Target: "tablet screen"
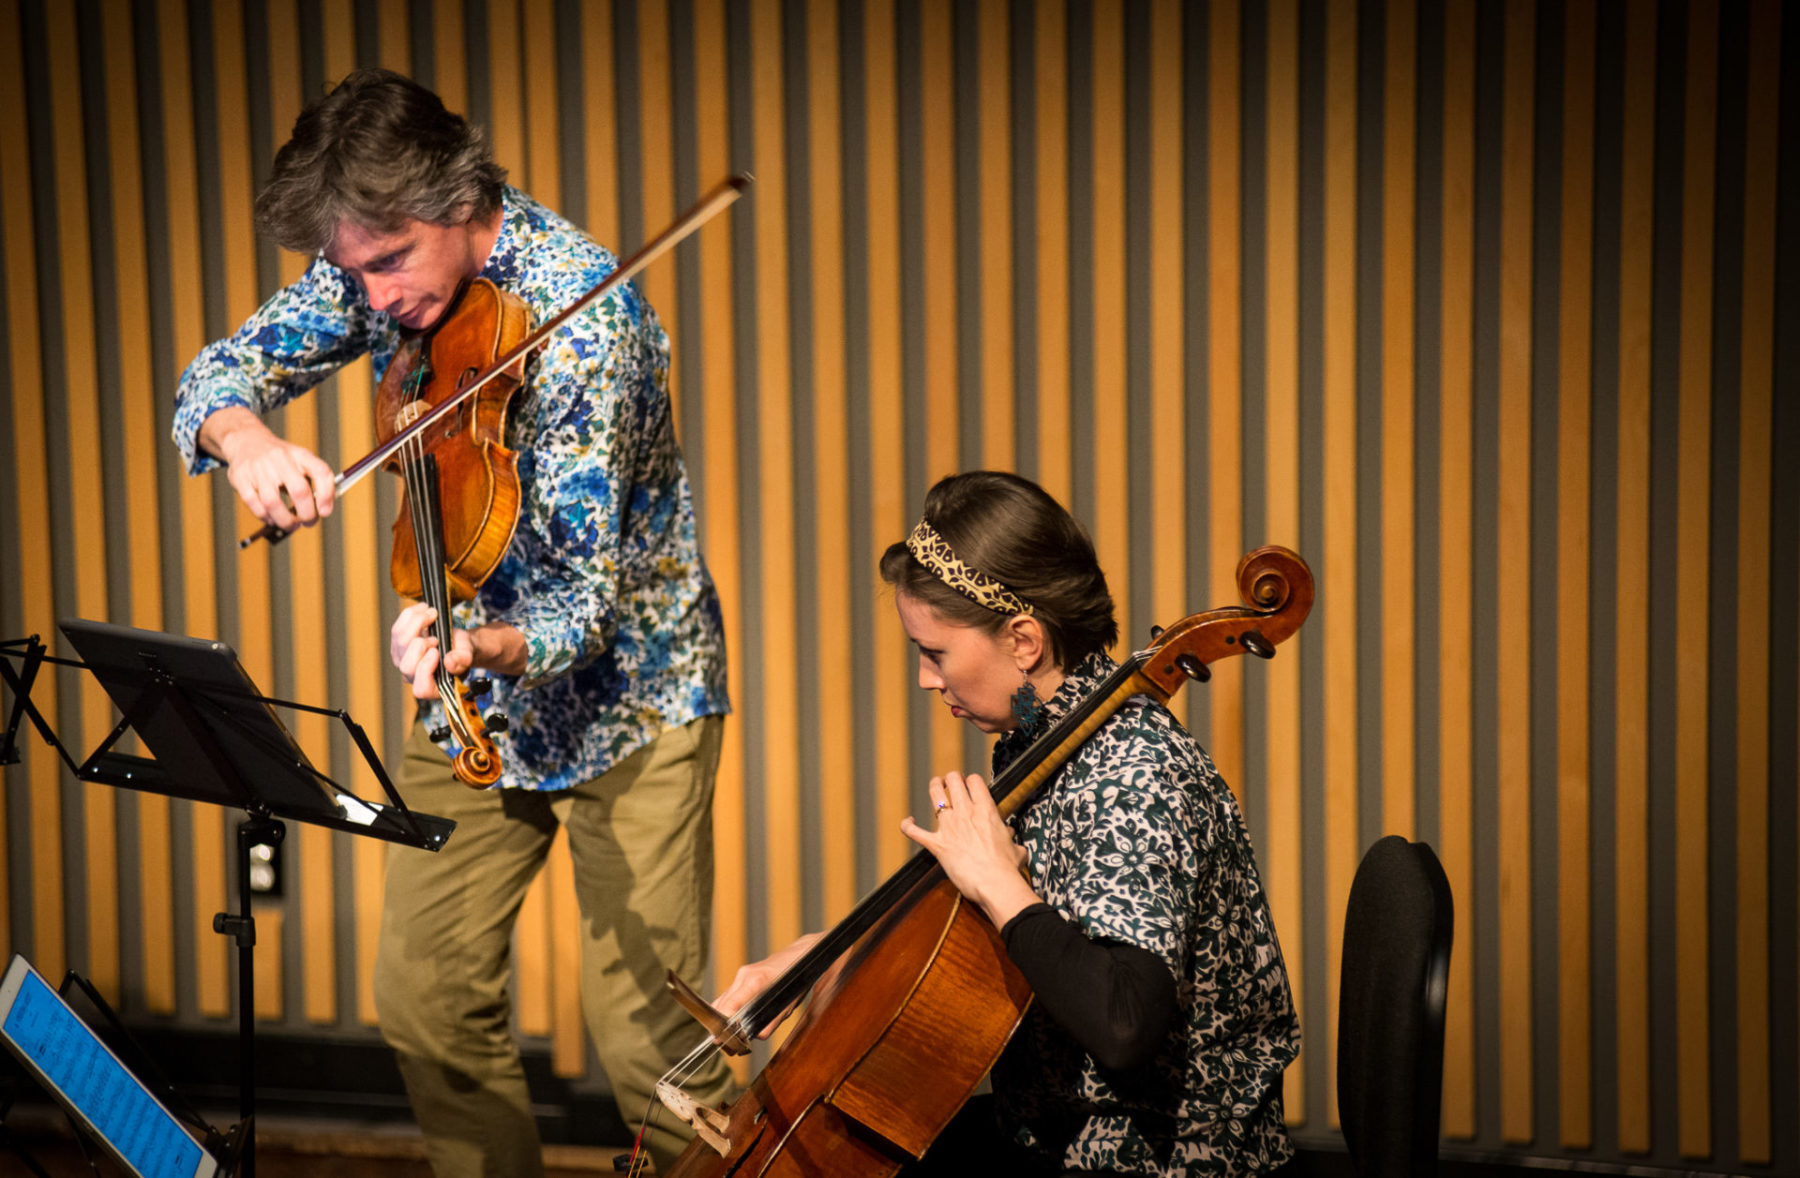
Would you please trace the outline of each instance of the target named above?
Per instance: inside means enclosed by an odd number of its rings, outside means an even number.
[[[216,1164],[173,1116],[121,1062],[22,956],[15,955],[0,988],[0,1036],[71,1114],[77,1116],[118,1159],[143,1178],[203,1178],[216,1172]]]

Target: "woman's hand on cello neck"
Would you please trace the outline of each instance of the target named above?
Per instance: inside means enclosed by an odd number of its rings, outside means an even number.
[[[1024,875],[1028,865],[1026,850],[1017,843],[1012,830],[1001,817],[983,778],[953,771],[932,779],[928,789],[936,814],[936,830],[926,829],[909,816],[901,821],[902,833],[935,856],[946,875],[963,895],[979,906],[997,929],[1025,908],[1041,902]]]

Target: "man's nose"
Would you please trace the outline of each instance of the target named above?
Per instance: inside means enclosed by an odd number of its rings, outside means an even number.
[[[371,307],[377,311],[390,312],[396,308],[400,300],[400,292],[398,284],[387,278],[376,276],[365,279],[365,290]]]

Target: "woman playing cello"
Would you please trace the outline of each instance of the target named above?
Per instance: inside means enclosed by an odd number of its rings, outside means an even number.
[[[1282,958],[1247,832],[1234,799],[1206,754],[1164,706],[1137,696],[1103,725],[1007,825],[980,777],[951,772],[931,779],[932,823],[902,822],[906,836],[933,853],[949,878],[1001,931],[1008,955],[1034,989],[1037,998],[993,1072],[994,1099],[973,1101],[910,1173],[1249,1175],[1272,1172],[1293,1156],[1282,1113],[1281,1074],[1299,1050],[1299,1032]],[[983,732],[1000,734],[993,769],[998,772],[1114,667],[1105,651],[1118,637],[1112,602],[1091,542],[1070,515],[1037,485],[1015,475],[977,472],[946,478],[930,490],[919,526],[880,561],[903,626],[919,653],[919,684]],[[762,990],[813,943],[811,937],[741,970],[716,1005],[728,1015]]]

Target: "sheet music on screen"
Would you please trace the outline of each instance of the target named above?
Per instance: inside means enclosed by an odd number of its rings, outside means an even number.
[[[120,1158],[146,1178],[190,1178],[212,1171],[211,1160],[197,1143],[46,982],[22,957],[15,956],[3,990],[12,995],[0,1028],[9,1044],[62,1098],[66,1106],[79,1113]]]

